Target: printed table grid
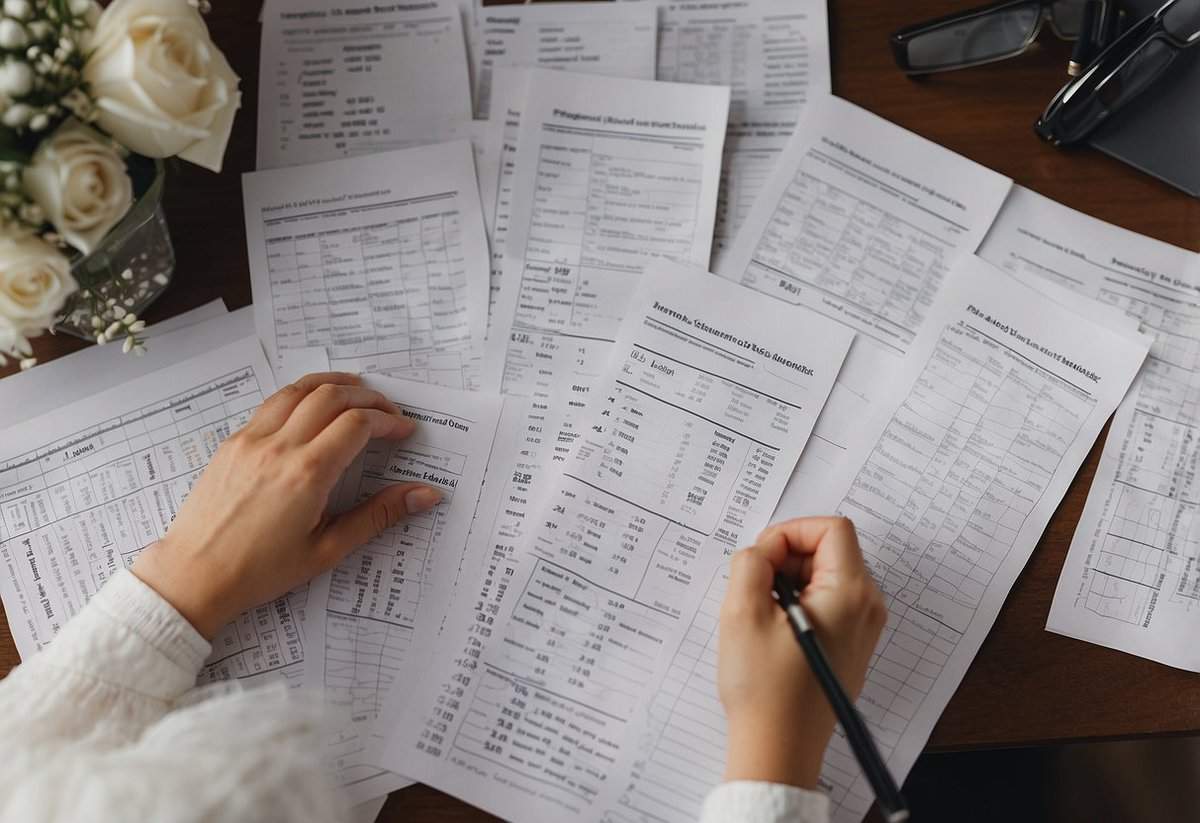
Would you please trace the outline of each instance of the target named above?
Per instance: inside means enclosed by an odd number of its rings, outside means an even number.
[[[754,251],[743,282],[755,289],[796,303],[789,295],[806,286],[847,305],[858,317],[835,316],[876,341],[901,352],[911,344],[948,271],[947,261],[966,228],[928,211],[943,227],[944,234],[934,233],[817,176],[808,164],[826,164],[881,189],[891,189],[885,182],[874,179],[818,151],[812,149],[784,191]]]
[[[886,757],[890,755],[973,620],[987,586],[1013,549],[1014,541],[1096,402],[1089,393],[1023,359],[1022,354],[966,324],[944,330],[911,394],[897,410],[838,511],[856,520],[868,565],[888,599],[890,620],[874,657],[859,705]],[[843,737],[837,736],[826,762],[834,769],[855,775],[850,781],[826,774],[835,803],[861,803],[869,793],[854,767]],[[907,499],[879,498],[878,487],[911,488]],[[895,482],[876,482],[882,473],[897,478]]]
[[[364,724],[376,718],[392,685],[404,665],[412,644],[422,596],[434,558],[433,549],[445,527],[444,512],[453,498],[452,490],[443,490],[443,506],[409,518],[388,529],[337,566],[332,573],[327,604],[326,649],[324,683],[330,704],[347,709],[353,726],[342,730],[328,745],[344,786],[365,782],[384,773],[363,760],[369,742]],[[401,449],[372,448],[368,453],[356,497],[360,502],[395,480],[387,476],[388,463],[398,460],[460,478],[468,455],[418,442]],[[434,410],[418,410],[439,415]]]
[[[278,350],[312,346],[327,347],[332,365],[354,363],[363,371],[377,371],[439,384],[465,386],[472,342],[467,292],[469,288],[455,191],[411,200],[403,200],[334,213],[332,217],[369,219],[371,223],[305,233],[307,225],[332,218],[329,211],[265,221],[267,260]],[[433,381],[429,376],[433,371],[459,373],[458,381],[445,374]]]
[[[19,540],[32,555],[38,538],[65,550],[65,559],[52,549],[43,562],[50,568],[68,567],[56,576],[61,611],[39,635],[39,646],[48,642],[61,623],[78,611],[114,572],[131,565],[144,547],[163,535],[198,476],[222,441],[244,424],[263,397],[254,369],[242,369],[98,424],[88,432],[29,451],[0,468],[0,482],[21,492],[21,496],[3,495],[3,553],[9,561]],[[200,681],[248,676],[287,667],[303,658],[295,619],[285,599],[244,614],[220,632]]]
[[[619,320],[603,297],[610,292],[625,294],[650,261],[662,257],[689,260],[698,228],[703,163],[634,155],[624,143],[631,142],[649,152],[658,146],[697,153],[703,150],[701,142],[556,126],[544,128],[563,139],[561,145],[539,146],[534,203],[521,276],[519,305],[539,305],[538,311],[518,310],[515,326],[609,337]],[[608,281],[594,282],[587,276],[597,272]],[[668,218],[645,217],[657,211],[670,213]]]

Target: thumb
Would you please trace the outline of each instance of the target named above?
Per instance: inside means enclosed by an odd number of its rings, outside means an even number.
[[[346,554],[369,541],[405,517],[430,510],[441,502],[442,494],[435,488],[421,483],[404,483],[386,487],[353,508],[333,518],[325,527],[319,542],[321,553],[327,564],[331,566],[341,560]]]

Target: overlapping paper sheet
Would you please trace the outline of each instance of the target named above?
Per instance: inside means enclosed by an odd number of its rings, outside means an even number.
[[[311,618],[304,624],[310,657],[306,670],[306,685],[323,692],[338,730],[327,751],[351,800],[358,802],[399,788],[411,781],[372,765],[366,750],[372,733],[391,719],[380,715],[381,704],[393,684],[406,692],[433,660],[434,643],[457,582],[501,408],[500,396],[450,389],[372,376],[364,384],[383,393],[419,426],[415,434],[401,443],[372,442],[343,480],[334,505],[344,511],[393,483],[421,482],[441,490],[444,502],[431,511],[409,517],[377,536],[312,583],[307,604]]]
[[[714,270],[768,180],[778,156],[792,134],[803,105],[811,98],[824,96],[831,91],[828,25],[825,0],[728,0],[724,2],[689,1],[659,3],[659,39],[657,73],[658,80],[730,86],[731,92],[729,127],[724,150],[722,180],[714,242]]]
[[[608,3],[553,3],[493,5],[476,9],[474,16],[476,29],[472,36],[476,115],[485,119],[491,116],[492,72],[499,67],[537,67],[611,76],[655,80],[657,20],[654,6],[631,7]]]
[[[311,165],[301,175],[288,168],[245,175],[244,198],[256,324],[272,362],[279,365],[282,350],[324,346],[334,369],[387,375],[459,388],[480,387],[479,365],[487,314],[488,250],[470,144],[457,141]]]
[[[236,312],[154,339],[145,370],[114,383],[101,392],[89,390],[32,419],[0,431],[0,556],[6,571],[0,578],[0,594],[18,650],[24,658],[44,646],[114,573],[131,565],[142,549],[161,537],[220,443],[243,425],[275,385],[271,371],[245,314]],[[285,596],[244,613],[214,638],[212,655],[200,675],[201,682],[234,678],[255,682],[282,677],[295,684],[302,675],[305,651],[300,629],[301,602]],[[92,367],[96,358],[91,352],[81,358],[69,357],[41,368],[56,372],[66,386],[76,371]]]
[[[978,253],[1005,268],[1048,278],[1076,292],[1106,302],[1135,316],[1155,341],[1146,364],[1115,417],[1061,576],[1046,628],[1192,671],[1200,671],[1200,654],[1193,639],[1200,624],[1200,522],[1196,481],[1200,351],[1200,256],[1082,215],[1025,189],[1015,189]]]
[[[781,503],[779,517],[826,513],[814,505],[877,393],[884,388],[919,333],[953,263],[976,249],[1000,208],[1012,181],[842,100],[830,96],[809,103],[769,182],[717,273],[790,304],[808,307],[856,329],[858,336],[814,436]]]
[[[484,541],[473,541],[465,567],[479,570],[472,587],[461,586],[441,638],[435,667],[407,699],[382,763],[501,815],[528,820],[599,819],[606,785],[626,779],[612,770],[640,701],[665,674],[666,652],[681,643],[688,616],[703,595],[703,584],[725,557],[765,526],[850,345],[851,331],[813,314],[797,325],[794,311],[695,269],[664,261],[650,265],[627,308],[607,369],[597,384],[574,449],[544,481],[523,546],[511,557]]]
[[[366,4],[344,0],[270,0],[264,5],[258,103],[257,169],[273,169],[401,148],[470,120],[472,113],[462,13],[451,0]]]
[[[880,394],[848,445],[846,459],[814,506],[855,520],[869,568],[887,595],[890,617],[858,704],[893,772],[900,780],[906,775],[995,618],[1009,590],[1084,457],[1142,361],[1149,341],[1126,329],[1115,333],[1071,312],[976,258],[966,257],[949,278],[888,392]],[[637,725],[643,731],[639,745],[622,753],[633,780],[619,787],[619,821],[693,821],[708,790],[722,778],[725,723],[715,688],[717,615],[727,580],[724,567],[714,575],[664,682]],[[839,730],[826,757],[820,784],[834,801],[836,821],[859,821],[874,800]]]

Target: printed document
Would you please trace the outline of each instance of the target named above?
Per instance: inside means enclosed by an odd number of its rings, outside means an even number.
[[[510,98],[525,98],[510,182],[500,184],[502,193],[511,187],[510,201],[497,204],[497,227],[508,213],[504,243],[504,267],[489,331],[487,385],[500,384],[511,406],[497,438],[515,449],[504,469],[486,477],[477,531],[479,558],[488,557],[506,569],[515,561],[515,547],[525,544],[524,522],[540,492],[539,478],[551,461],[570,449],[594,379],[602,373],[625,303],[644,267],[666,256],[702,264],[710,253],[728,90],[612,78],[528,68],[528,94],[518,74]]]
[[[813,314],[796,324],[797,312],[696,269],[665,261],[651,265],[631,301],[573,453],[560,465],[517,567],[504,572],[485,564],[481,586],[461,593],[439,645],[448,650],[416,692],[384,755],[385,764],[507,818],[529,820],[598,819],[594,802],[607,783],[621,778],[610,771],[637,705],[687,625],[682,619],[702,596],[700,585],[726,554],[750,540],[767,522],[850,345],[852,332]],[[487,595],[499,587],[512,593],[495,605]]]
[[[664,258],[706,265],[710,251],[729,91],[725,88],[640,81],[542,70],[531,72],[520,129],[510,221],[505,242],[505,258],[486,370],[493,384],[499,375],[505,390],[529,396],[536,385],[568,376],[551,364],[563,357],[571,370],[582,361],[603,363],[626,301],[648,263]]]
[[[1108,417],[1112,414],[1144,361],[1151,340],[1104,328],[1068,311],[975,257],[966,257],[945,286],[888,397],[852,440],[841,476],[818,504],[854,520],[869,568],[887,597],[890,616],[858,704],[891,768],[899,780],[905,777],[994,621],[1000,607]],[[839,820],[859,820],[874,799],[840,734],[827,754],[822,782],[837,806]]]
[[[487,119],[491,114],[492,71],[501,66],[565,69],[572,72],[655,80],[656,42],[656,10],[652,5],[628,6],[612,3],[566,3],[492,5],[477,9],[473,59],[475,86],[476,116]]]
[[[409,140],[437,132],[448,125],[470,121],[472,113],[462,16],[457,4],[444,0],[380,4],[353,3],[342,0],[269,0],[264,7],[260,64],[257,169],[272,169],[403,148]]]
[[[826,0],[730,0],[716,3],[699,1],[661,3],[659,10],[659,38],[657,80],[730,86],[731,98],[713,255],[723,254],[767,180],[776,160],[792,134],[802,107],[811,97],[825,96],[831,89]]]
[[[977,248],[1004,201],[1012,181],[836,97],[810,101],[770,180],[717,273],[788,303],[807,307],[852,327],[859,333],[827,407],[781,505],[779,517],[823,513],[814,506],[870,406],[872,396],[883,388],[918,334],[954,262]]]
[[[340,726],[328,752],[353,803],[398,789],[411,781],[371,765],[366,749],[376,728],[389,728],[396,720],[379,712],[392,683],[406,694],[430,663],[436,638],[458,577],[500,411],[500,396],[454,390],[371,376],[364,384],[385,394],[419,425],[413,437],[395,444],[374,440],[340,486],[338,509],[347,510],[392,483],[422,482],[440,489],[444,502],[430,512],[406,518],[345,558],[332,572],[314,580],[309,592],[306,637],[311,653],[306,672],[306,685],[322,691]]]
[[[855,522],[869,568],[887,597],[890,616],[858,704],[895,776],[903,781],[983,640],[1007,594],[1104,423],[1138,369],[1149,341],[1111,332],[1064,309],[978,259],[967,256],[946,283],[888,394],[878,396],[870,419],[859,422],[842,471],[830,478],[814,509],[848,516]],[[641,744],[626,753],[633,779],[620,787],[617,820],[693,823],[707,791],[720,780],[724,765],[725,721],[716,692],[717,619],[728,578],[724,566],[709,581],[705,597],[641,723]],[[874,800],[839,729],[826,758],[820,785],[833,799],[836,821],[859,821]]]
[[[374,373],[458,388],[477,388],[487,308],[488,252],[471,149],[466,141],[455,142],[306,166],[303,175],[287,169],[247,174],[244,183],[245,210],[256,324],[270,358],[278,365],[282,349],[325,346],[332,369]]]
[[[191,488],[221,442],[246,423],[261,401],[274,391],[273,376],[256,337],[250,336],[220,345],[78,399],[0,433],[0,593],[17,648],[24,659],[46,645],[114,573],[132,565],[141,550],[163,536]],[[213,651],[199,682],[236,678],[251,681],[283,677],[297,683],[303,673],[304,649],[296,603],[286,596],[245,613],[213,639]]]
[[[1192,640],[1200,626],[1200,492],[1197,488],[1195,435],[1200,424],[1197,401],[1200,382],[1200,256],[1088,217],[1024,189],[1015,189],[978,254],[1011,270],[1038,275],[1129,312],[1155,340],[1141,374],[1116,413],[1059,581],[1047,625],[1050,630],[1190,670],[1200,672],[1200,653]]]

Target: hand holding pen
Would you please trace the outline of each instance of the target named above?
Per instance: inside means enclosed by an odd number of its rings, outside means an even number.
[[[872,654],[886,619],[885,602],[865,566],[853,526],[843,518],[805,518],[774,525],[761,535],[756,545],[734,556],[720,623],[718,687],[728,720],[727,780],[750,780],[783,783],[811,789],[816,787],[826,747],[838,721],[823,686],[802,651],[787,617],[772,595],[777,573],[786,576],[802,587],[795,599],[819,636],[831,670],[852,700],[861,691]]]

